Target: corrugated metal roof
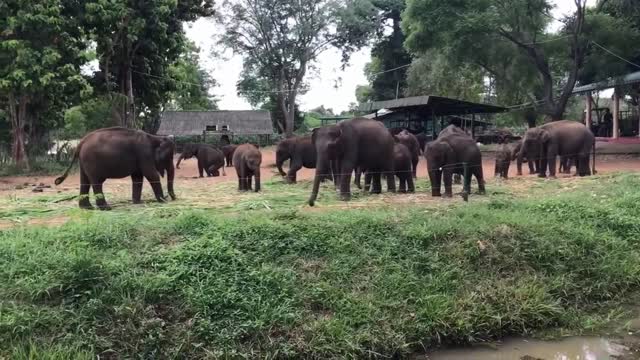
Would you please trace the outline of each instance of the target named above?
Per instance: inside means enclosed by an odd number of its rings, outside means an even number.
[[[246,111],[168,111],[163,113],[159,130],[158,135],[194,136],[201,135],[208,126],[217,126],[220,132],[223,126],[228,126],[228,132],[238,135],[268,135],[273,134],[273,127],[270,112],[258,110],[248,110]]]
[[[421,111],[438,116],[453,115],[476,114],[482,114],[499,113],[507,111],[506,108],[494,105],[476,103],[460,100],[435,96],[416,96],[418,97],[400,98],[401,99],[373,102],[360,104],[359,110],[365,112],[371,112],[383,109],[397,110],[402,109],[419,108]]]
[[[638,72],[631,73],[624,76],[615,78],[608,80],[596,83],[575,87],[572,94],[579,94],[609,89],[618,86],[630,85],[633,84],[640,83],[640,71]]]

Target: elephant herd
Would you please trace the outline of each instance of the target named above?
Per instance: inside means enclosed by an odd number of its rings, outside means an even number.
[[[380,122],[362,118],[353,118],[331,126],[314,129],[310,136],[289,138],[281,141],[276,147],[276,168],[289,184],[296,183],[296,174],[302,167],[316,169],[309,204],[314,207],[322,181],[333,181],[341,200],[348,201],[351,197],[351,176],[355,171],[355,185],[361,189],[361,174],[365,177],[365,191],[375,194],[381,193],[383,177],[389,192],[396,192],[396,178],[399,178],[399,192],[414,192],[420,154],[425,157],[433,196],[452,197],[452,186],[454,175],[464,176],[465,193],[469,191],[472,177],[476,178],[480,195],[485,192],[481,152],[475,140],[461,129],[453,125],[444,129],[434,141],[428,142],[405,130],[391,132]],[[167,188],[170,198],[175,199],[173,184],[175,176],[173,161],[175,143],[172,136],[156,136],[137,130],[115,127],[93,131],[84,137],[76,149],[73,160],[63,175],[55,180],[56,186],[64,182],[76,160],[80,165],[80,188],[79,207],[92,209],[88,194],[91,187],[96,197],[96,204],[100,210],[110,209],[101,190],[105,179],[131,177],[133,203],[140,203],[143,177],[150,183],[157,201],[166,201],[160,180],[167,173]],[[510,162],[517,161],[519,176],[523,162],[527,161],[531,173],[536,172],[542,177],[556,176],[556,158],[560,157],[560,170],[566,172],[575,164],[579,177],[595,173],[595,137],[584,125],[570,121],[557,121],[528,130],[521,141],[502,145],[496,156],[495,175],[507,178]],[[205,144],[186,144],[175,166],[179,169],[180,161],[193,157],[197,158],[200,177],[226,175],[225,166],[234,166],[238,177],[239,191],[261,190],[260,175],[262,155],[256,144],[226,145],[219,149]],[[290,169],[285,173],[282,166],[288,159]],[[593,168],[589,163],[593,153]]]

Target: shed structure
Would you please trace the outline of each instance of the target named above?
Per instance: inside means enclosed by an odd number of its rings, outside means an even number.
[[[585,96],[585,102],[586,106],[584,120],[586,126],[593,130],[599,126],[600,112],[593,98],[593,93],[613,88],[629,86],[640,84],[640,71],[604,81],[575,87],[573,93],[575,95],[580,95]],[[612,101],[612,106],[611,113],[613,117],[611,132],[605,136],[615,140],[621,137],[621,121],[623,114],[620,109],[620,102],[621,98],[618,91],[614,91]],[[637,122],[631,126],[635,129],[631,131],[638,137],[640,137],[640,117],[638,117]],[[595,111],[598,122],[593,122],[593,114]],[[596,134],[600,131],[594,131]]]
[[[385,101],[372,102],[360,104],[359,111],[371,113],[365,117],[382,121],[389,128],[405,128],[415,132],[423,132],[435,139],[440,130],[450,124],[454,124],[469,131],[474,137],[477,130],[485,129],[492,125],[487,118],[492,114],[507,112],[506,108],[494,105],[470,102],[461,100],[437,96],[419,96]]]
[[[160,126],[157,135],[191,136],[202,136],[202,141],[205,142],[207,137],[212,136],[218,139],[222,142],[226,140],[230,141],[236,136],[257,137],[258,142],[268,141],[273,134],[273,126],[270,112],[258,110],[244,110],[240,111],[165,111],[162,116]]]

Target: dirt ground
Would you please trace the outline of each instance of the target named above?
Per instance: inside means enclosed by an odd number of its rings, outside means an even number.
[[[15,192],[17,187],[24,186],[28,188],[33,185],[43,184],[52,186],[52,190],[63,191],[79,190],[79,175],[76,173],[69,176],[64,183],[56,188],[53,184],[56,176],[14,177],[0,178],[0,197]],[[198,177],[197,163],[195,158],[181,162],[181,168],[176,170],[176,177],[175,184],[176,188],[196,186],[202,186],[202,183],[210,184],[227,183],[236,183],[237,179],[235,168],[226,168],[226,176],[208,178],[192,181]],[[596,167],[599,173],[603,174],[620,171],[640,171],[640,157],[607,155],[598,157]],[[273,148],[266,148],[261,150],[263,155],[261,178],[263,182],[279,176],[275,167],[275,153]],[[123,187],[130,188],[130,178],[112,179],[106,181],[104,188],[105,193],[121,190]],[[485,178],[490,179],[494,177],[494,160],[491,154],[484,156],[483,167]],[[312,180],[316,170],[303,168],[297,173],[298,180]],[[421,157],[418,169],[418,178],[427,178],[426,160]],[[514,162],[510,168],[510,177],[516,176],[516,166]],[[561,175],[561,177],[570,177],[570,175]],[[146,183],[145,190],[150,191]],[[523,169],[526,174],[526,164]]]

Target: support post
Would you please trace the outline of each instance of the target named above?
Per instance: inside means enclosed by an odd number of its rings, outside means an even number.
[[[463,165],[464,178],[463,181],[463,194],[462,194],[464,202],[468,202],[470,191],[471,191],[470,187],[471,180],[468,165],[469,164],[465,162]]]
[[[590,93],[585,96],[586,107],[585,112],[586,110],[585,119],[585,124],[589,130],[591,130],[593,125],[592,118],[592,104],[593,106],[591,94]]]
[[[474,140],[475,140],[475,114],[472,114],[471,125],[471,135]]]
[[[619,137],[619,127],[620,103],[620,99],[617,91],[614,91],[613,100],[613,123],[612,138],[614,139],[618,139]]]

